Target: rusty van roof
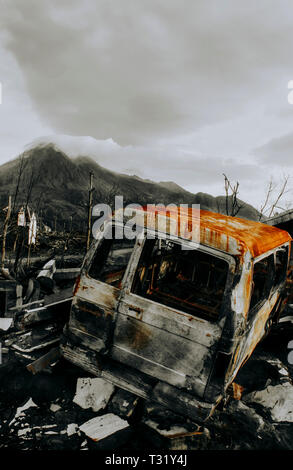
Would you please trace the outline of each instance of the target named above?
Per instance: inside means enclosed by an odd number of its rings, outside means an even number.
[[[226,239],[226,247],[224,243],[224,251],[230,252],[229,247],[229,239],[233,239],[241,246],[249,250],[253,258],[257,257],[266,252],[291,240],[291,236],[286,231],[258,222],[240,218],[229,216],[202,210],[200,211],[201,239],[201,243],[214,245],[213,241],[213,237],[220,237]],[[222,246],[221,240],[220,245]]]
[[[242,255],[245,251],[249,250],[253,258],[254,258],[291,240],[291,236],[284,230],[258,222],[236,217],[228,216],[204,210],[200,210],[188,208],[180,209],[180,219],[184,219],[189,228],[194,223],[198,223],[200,213],[200,243],[204,245],[213,247],[230,254],[238,255]],[[178,220],[178,214],[177,210],[165,212],[156,206],[150,207],[151,205],[138,209],[140,213],[142,208],[145,214],[154,214],[155,212],[168,218]]]

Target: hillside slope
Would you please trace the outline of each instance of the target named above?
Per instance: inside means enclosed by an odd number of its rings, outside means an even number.
[[[12,195],[12,203],[15,209],[29,201],[29,205],[41,215],[45,223],[53,228],[56,219],[58,228],[62,228],[66,223],[68,228],[71,216],[72,216],[74,228],[84,229],[86,221],[89,181],[89,173],[93,172],[94,193],[93,198],[94,204],[100,202],[113,203],[114,195],[123,195],[125,203],[136,203],[140,204],[155,203],[167,204],[172,203],[200,204],[202,209],[225,213],[226,207],[226,201],[225,196],[214,197],[205,193],[193,194],[185,190],[173,182],[163,182],[157,183],[137,177],[113,172],[101,166],[88,156],[83,156],[72,159],[52,144],[37,146],[27,151],[19,157],[0,166],[0,202],[3,208],[7,205],[8,195]],[[258,220],[258,212],[252,206],[240,201],[242,207],[238,216],[254,220]]]

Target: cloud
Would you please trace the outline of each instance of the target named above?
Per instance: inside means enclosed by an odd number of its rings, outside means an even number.
[[[31,98],[36,110],[47,125],[59,133],[93,136],[98,139],[112,138],[121,145],[140,145],[152,143],[177,134],[188,134],[206,125],[229,119],[246,112],[249,107],[263,104],[274,91],[276,73],[285,80],[291,69],[288,46],[293,40],[292,20],[293,12],[290,1],[282,0],[277,4],[272,0],[246,1],[222,0],[220,8],[217,1],[169,0],[125,0],[121,2],[111,0],[59,1],[41,2],[34,0],[13,0],[2,13],[1,26],[6,35],[6,46],[16,59],[21,69]]]
[[[293,165],[293,133],[289,133],[280,137],[272,139],[264,145],[257,148],[254,151],[258,161],[264,164],[269,165],[292,167]]]

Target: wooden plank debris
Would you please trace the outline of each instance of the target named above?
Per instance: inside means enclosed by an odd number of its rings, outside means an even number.
[[[34,375],[41,371],[55,362],[59,359],[61,355],[59,347],[54,347],[56,348],[53,348],[47,353],[38,359],[31,363],[26,366],[27,370],[28,370],[34,374]]]

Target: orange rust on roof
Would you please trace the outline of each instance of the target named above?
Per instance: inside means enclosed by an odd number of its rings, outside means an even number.
[[[264,253],[285,243],[291,241],[291,236],[285,231],[273,226],[250,220],[225,215],[204,210],[198,210],[190,208],[183,208],[163,210],[158,207],[149,205],[142,208],[146,213],[156,213],[159,215],[166,215],[167,218],[178,220],[178,228],[180,219],[185,219],[189,226],[191,222],[198,222],[198,214],[200,214],[200,243],[204,245],[212,246],[228,253],[233,253],[232,241],[236,242],[237,248],[240,255],[249,250],[253,258],[257,257]],[[137,210],[141,209],[139,206]]]

